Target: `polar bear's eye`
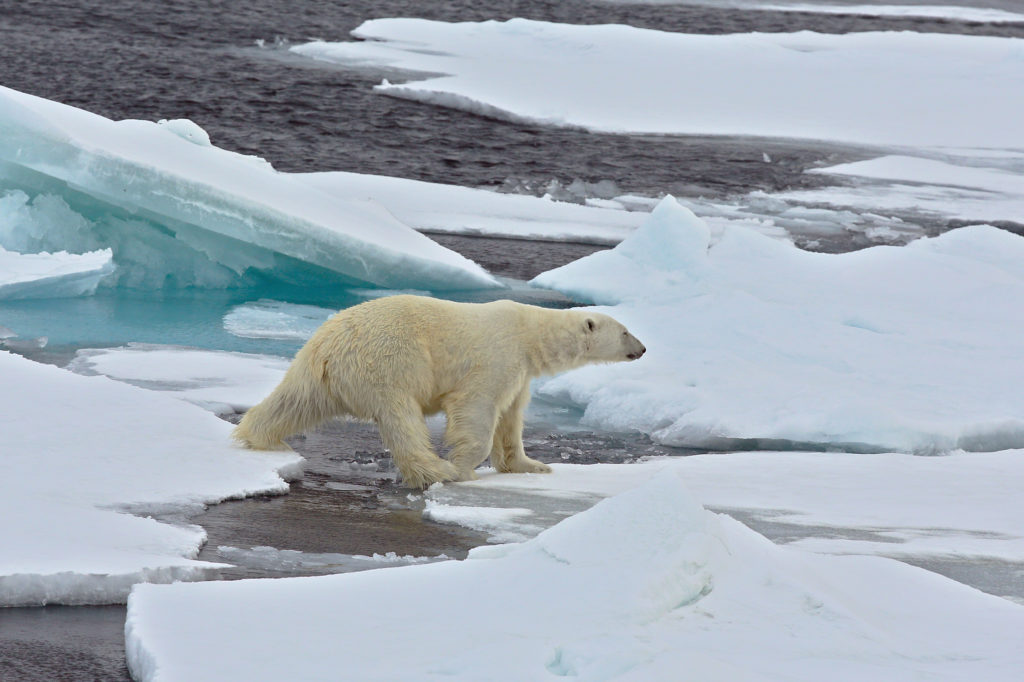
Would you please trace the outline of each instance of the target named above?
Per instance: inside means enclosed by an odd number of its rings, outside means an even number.
[[[593,320],[588,318],[587,320],[588,330],[592,331],[595,327],[595,324]]]

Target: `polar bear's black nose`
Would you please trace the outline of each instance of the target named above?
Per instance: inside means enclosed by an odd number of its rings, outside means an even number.
[[[646,352],[646,348],[642,344],[638,352],[631,353],[627,355],[627,359],[634,360],[640,358]]]

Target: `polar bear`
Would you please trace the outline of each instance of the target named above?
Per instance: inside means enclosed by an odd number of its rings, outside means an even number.
[[[621,324],[609,316],[584,310],[556,310],[504,300],[480,304],[450,302],[421,296],[399,295],[370,301],[339,312],[323,324],[297,354],[281,382],[265,400],[249,410],[233,432],[234,439],[253,449],[288,449],[282,439],[332,417],[344,415],[375,421],[406,486],[423,488],[437,481],[476,479],[474,469],[489,457],[498,472],[550,472],[550,467],[525,455],[522,440],[523,412],[530,398],[529,381],[536,377],[565,371],[588,364],[634,360],[645,354],[645,346]],[[445,443],[451,448],[447,462],[433,451],[424,416],[444,411],[447,417]]]

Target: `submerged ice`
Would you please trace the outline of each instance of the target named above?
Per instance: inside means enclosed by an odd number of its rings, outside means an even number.
[[[498,286],[482,268],[404,225],[374,202],[336,197],[273,169],[266,161],[213,147],[203,130],[190,121],[114,121],[68,106],[0,87],[0,247],[23,253],[66,250],[76,254],[110,248],[116,269],[104,278],[105,285],[143,289],[191,287],[220,288],[266,284],[367,285],[445,290]]]

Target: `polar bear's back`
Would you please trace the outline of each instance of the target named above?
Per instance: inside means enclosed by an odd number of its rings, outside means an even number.
[[[374,394],[393,396],[397,393],[410,396],[428,413],[440,409],[439,398],[465,384],[467,377],[472,377],[472,384],[493,382],[495,374],[513,382],[520,380],[531,339],[530,326],[531,309],[543,309],[507,301],[499,301],[483,304],[459,303],[418,296],[400,295],[370,301],[341,311],[321,326],[300,353],[303,365],[322,368],[322,379],[333,384],[332,390],[357,417],[372,418],[382,405],[375,405]]]

